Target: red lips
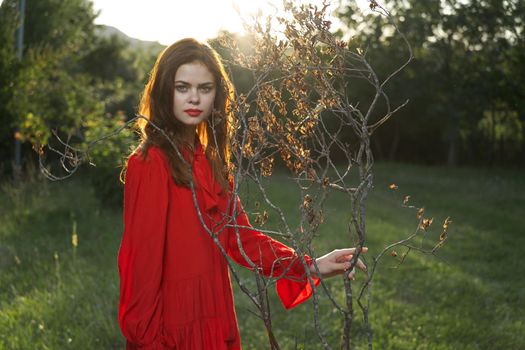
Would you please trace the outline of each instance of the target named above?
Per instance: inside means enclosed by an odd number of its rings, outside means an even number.
[[[187,109],[183,111],[185,112],[185,113],[192,117],[198,117],[203,111],[199,109]]]

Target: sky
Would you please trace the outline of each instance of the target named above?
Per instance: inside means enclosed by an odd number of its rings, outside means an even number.
[[[204,40],[215,37],[219,30],[224,29],[233,32],[243,33],[242,18],[248,19],[258,11],[267,16],[275,15],[281,6],[282,0],[148,0],[93,0],[94,9],[101,11],[94,23],[109,25],[117,28],[129,36],[137,39],[160,42],[161,44],[168,45],[182,38],[193,37],[199,40]],[[367,0],[349,0],[355,1],[366,9]],[[318,5],[322,4],[322,0],[309,0],[308,2]],[[329,6],[329,12],[335,11],[335,6]],[[336,24],[337,20],[333,18],[329,18]],[[300,3],[307,0],[295,0]],[[339,1],[330,1],[335,4]]]
[[[95,21],[96,24],[103,24],[115,27],[127,35],[133,38],[150,41],[157,41],[164,45],[168,45],[180,39],[187,37],[193,37],[199,40],[204,40],[215,37],[221,29],[239,33],[243,32],[243,19],[248,20],[259,11],[265,16],[274,16],[278,13],[282,13],[282,0],[92,0],[95,11],[101,11]],[[355,1],[364,12],[368,12],[368,0],[326,0],[331,4],[327,10],[331,15],[336,9],[336,5],[341,1]],[[295,3],[311,3],[320,7],[323,0],[294,0]],[[334,17],[329,17],[335,28],[340,22]],[[1,5],[4,0],[0,0]]]

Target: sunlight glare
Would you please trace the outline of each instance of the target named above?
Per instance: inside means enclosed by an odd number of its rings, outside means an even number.
[[[365,15],[373,12],[370,8],[370,1],[368,0],[355,0],[356,3],[359,8]]]
[[[275,17],[283,13],[283,7],[282,0],[225,0],[221,1],[209,0],[176,1],[156,0],[150,0],[146,3],[142,0],[93,0],[93,8],[101,13],[94,23],[110,25],[117,28],[129,36],[140,40],[157,41],[166,46],[185,37],[193,37],[199,40],[204,40],[215,37],[220,30],[225,30],[241,34],[245,32],[243,22],[252,23],[254,17],[259,16],[261,23],[265,23],[267,17],[272,18],[272,30],[279,30]],[[294,4],[311,3],[322,7],[322,0],[294,0]],[[334,11],[334,7],[330,6],[329,11]]]

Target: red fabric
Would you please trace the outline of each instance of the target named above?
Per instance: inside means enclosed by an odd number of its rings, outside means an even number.
[[[201,224],[190,189],[176,185],[171,178],[166,158],[160,149],[151,147],[146,158],[136,154],[130,158],[126,175],[124,199],[124,230],[118,256],[118,263],[120,278],[119,325],[126,340],[126,349],[157,350],[173,349],[182,350],[209,349],[215,350],[230,349],[241,349],[241,342],[233,300],[230,277],[225,257]],[[204,222],[230,257],[239,264],[251,268],[239,248],[239,241],[248,258],[267,276],[282,277],[276,281],[276,290],[285,308],[289,309],[310,298],[312,291],[303,267],[294,250],[252,228],[238,198],[234,206],[222,192],[219,185],[214,181],[211,168],[199,143],[193,162],[197,201]],[[231,221],[227,227],[224,218],[231,217],[236,206],[236,225],[248,228],[234,228]],[[305,254],[304,258],[309,267],[313,260]],[[319,284],[319,279],[314,278],[315,286]]]

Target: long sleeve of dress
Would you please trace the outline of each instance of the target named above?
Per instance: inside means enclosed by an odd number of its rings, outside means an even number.
[[[277,278],[276,285],[276,291],[283,305],[286,309],[290,309],[298,305],[306,300],[312,295],[313,291],[299,257],[293,249],[252,228],[250,224],[247,216],[241,206],[240,200],[237,197],[237,210],[238,214],[236,218],[235,227],[230,228],[228,247],[228,255],[239,264],[245,267],[252,269],[249,263],[242,254],[239,248],[238,239],[239,236],[242,248],[246,255],[265,276]],[[304,255],[304,259],[308,267],[313,263],[313,259],[307,255]],[[313,276],[312,275],[315,287],[320,283],[320,279]]]
[[[168,185],[169,175],[163,165],[163,160],[159,152],[151,148],[146,159],[134,154],[128,161],[124,193],[124,229],[121,244],[118,255],[118,263],[120,278],[120,294],[118,319],[121,330],[127,341],[127,349],[157,350],[164,349],[162,342],[162,316],[163,303],[161,293],[165,237],[166,239],[166,219],[168,207]]]

